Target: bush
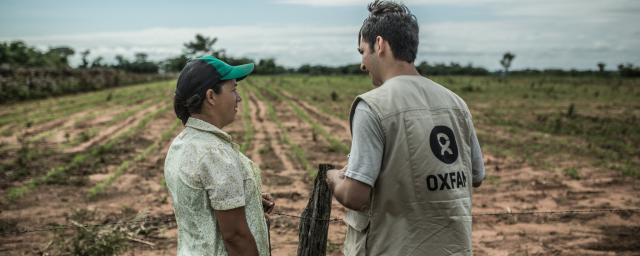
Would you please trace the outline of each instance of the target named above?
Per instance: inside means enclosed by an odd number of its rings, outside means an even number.
[[[123,229],[117,225],[113,226],[89,225],[84,224],[95,220],[95,212],[83,209],[74,211],[68,219],[72,223],[77,227],[71,235],[63,233],[56,235],[55,246],[58,254],[85,255],[116,255],[124,251],[128,246],[128,242],[127,235]],[[63,230],[58,232],[65,232]]]
[[[0,104],[10,102],[58,96],[66,94],[91,91],[138,83],[149,82],[164,79],[168,79],[169,75],[131,73],[120,70],[105,68],[79,69],[24,68],[16,69],[3,69],[0,73]]]

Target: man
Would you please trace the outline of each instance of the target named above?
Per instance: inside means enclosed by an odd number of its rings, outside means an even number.
[[[418,45],[418,23],[405,5],[384,1],[375,1],[368,6],[370,13],[364,22],[358,36],[358,50],[362,56],[361,70],[367,71],[376,88],[357,97],[352,105],[350,118],[352,134],[352,146],[347,167],[342,170],[329,170],[327,179],[330,188],[339,202],[349,209],[345,217],[348,230],[344,244],[344,255],[471,255],[471,204],[472,186],[479,186],[484,176],[482,156],[469,111],[464,101],[451,91],[420,75],[413,64],[416,57]]]
[[[221,129],[234,121],[238,105],[241,100],[236,90],[237,83],[253,71],[254,64],[231,66],[214,57],[207,55],[188,62],[178,77],[173,109],[186,127],[172,142],[165,160],[165,180],[172,197],[172,201],[178,227],[178,255],[269,255],[269,249],[267,225],[263,211],[270,212],[275,204],[269,195],[261,195],[261,181],[259,171],[255,165],[238,150],[237,144],[233,143],[230,136]]]

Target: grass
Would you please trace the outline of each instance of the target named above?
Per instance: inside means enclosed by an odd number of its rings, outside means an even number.
[[[491,76],[437,76],[429,78],[458,94],[466,101],[474,117],[474,121],[483,149],[491,154],[525,161],[530,165],[538,168],[552,170],[561,162],[581,161],[598,168],[616,170],[626,175],[640,178],[640,133],[635,128],[640,118],[640,78],[624,79],[616,77],[583,76],[579,77],[561,76],[512,76],[505,79]],[[251,76],[255,83],[280,88],[326,113],[346,120],[354,97],[373,88],[368,76],[314,76],[293,75],[289,76]],[[338,97],[332,98],[334,91]]]
[[[251,145],[254,137],[254,128],[250,116],[249,99],[243,88],[240,89],[242,90],[238,90],[242,99],[242,121],[244,128],[243,142],[240,146],[240,151],[246,153]]]
[[[305,151],[298,145],[294,143],[290,140],[286,131],[278,117],[273,105],[272,101],[268,100],[258,89],[253,89],[253,93],[260,101],[264,102],[267,107],[267,113],[269,117],[277,126],[280,132],[279,138],[281,142],[290,147],[290,152],[289,152],[292,156],[307,172],[311,177],[315,176],[316,171],[308,160]],[[252,88],[251,86],[246,88]]]
[[[75,154],[69,163],[54,167],[53,167],[43,176],[33,178],[22,185],[17,187],[13,187],[9,189],[6,196],[10,201],[14,201],[24,196],[41,184],[45,184],[57,179],[64,179],[67,172],[83,165],[89,160],[97,161],[102,154],[111,150],[115,145],[124,141],[145,128],[148,123],[161,113],[168,110],[170,106],[166,106],[157,110],[141,119],[137,124],[126,131],[116,136],[101,144],[95,146],[87,151]]]
[[[104,129],[104,127],[108,127],[126,119],[132,116],[141,111],[150,107],[158,101],[153,100],[149,100],[142,104],[132,107],[125,111],[117,114],[111,119],[104,124],[99,127],[90,127],[85,129],[73,138],[71,138],[69,142],[64,144],[62,148],[64,149],[73,147],[88,141],[99,133],[99,130]]]
[[[580,178],[580,177],[579,173],[577,169],[573,167],[569,168],[567,168],[563,170],[563,171],[565,175],[570,177],[575,180],[579,180]]]
[[[61,149],[69,148],[80,144],[87,141],[98,133],[99,130],[104,128],[102,126],[109,126],[130,117],[136,113],[149,107],[161,100],[162,94],[158,94],[147,100],[142,104],[136,104],[133,102],[122,102],[116,104],[126,104],[121,106],[125,111],[121,111],[115,115],[108,121],[98,127],[93,126],[85,129],[76,136],[67,138]],[[98,109],[99,110],[92,111],[84,115],[77,117],[76,120],[72,121],[74,123],[73,128],[79,128],[85,123],[97,117],[106,111]],[[43,140],[60,130],[63,126],[59,126],[48,130],[43,131],[38,134],[33,135],[29,140],[33,142]],[[143,99],[141,98],[134,98],[128,100],[140,101]],[[113,108],[117,105],[110,105],[109,107]],[[136,105],[133,107],[130,105]]]
[[[63,229],[56,231],[56,234],[51,242],[53,246],[51,251],[58,255],[117,255],[123,252],[129,247],[127,231],[125,227],[117,224],[113,226],[92,225],[87,222],[96,222],[97,220],[95,212],[82,209],[73,211],[68,220],[76,226],[72,233]]]
[[[92,199],[101,194],[119,177],[127,171],[133,165],[144,160],[152,153],[157,151],[163,143],[170,139],[175,133],[175,131],[183,124],[179,121],[176,121],[170,128],[166,130],[162,133],[160,138],[146,148],[140,153],[131,159],[127,160],[123,162],[118,166],[114,172],[105,179],[99,182],[90,189],[87,194],[90,199]]]
[[[14,161],[0,161],[0,169],[11,170],[9,174],[11,181],[33,172],[28,170],[50,168],[51,164],[45,163],[41,159],[66,157],[60,152],[89,140],[98,134],[99,130],[127,118],[159,101],[166,101],[170,88],[168,83],[151,83],[96,92],[81,94],[46,100],[16,104],[11,106],[19,109],[25,106],[41,106],[34,109],[33,112],[42,112],[43,106],[48,107],[47,117],[62,119],[66,122],[71,122],[77,125],[103,115],[107,111],[103,108],[116,108],[121,113],[116,115],[110,120],[98,126],[78,127],[69,127],[80,131],[76,134],[65,131],[66,127],[61,125],[47,129],[35,134],[24,136],[24,141],[33,145],[27,148],[18,146]],[[60,103],[64,108],[74,104],[69,103],[83,102],[93,98],[98,98],[106,104],[99,104],[92,108],[83,104],[82,111],[87,110],[86,115],[77,115],[72,118],[76,120],[66,120],[70,118],[54,111],[61,109],[52,103]],[[18,128],[20,124],[7,124],[0,128],[10,136],[17,133],[23,133],[23,131],[13,131]],[[53,144],[46,139],[62,131],[65,136],[61,143]],[[16,111],[2,111],[3,117],[8,118]],[[27,165],[21,165],[22,160],[26,159],[25,156],[36,161],[26,161]],[[104,98],[108,98],[110,94],[112,99],[107,102]],[[44,147],[38,146],[42,144],[46,145]],[[9,152],[17,149],[9,149]],[[18,143],[23,145],[26,143]],[[19,192],[24,190],[16,190]]]
[[[267,86],[277,86],[287,91],[304,101],[309,103],[324,113],[344,120],[348,119],[348,113],[350,105],[356,96],[373,88],[368,77],[359,75],[339,76],[319,76],[292,75],[288,76],[264,77],[257,76],[252,78]]]
[[[635,123],[640,117],[637,100],[640,95],[640,79],[627,79],[620,81],[614,78],[568,77],[513,77],[504,82],[493,81],[490,77],[469,78],[460,83],[461,77],[439,78],[467,101],[473,114],[477,129],[479,129],[480,141],[491,149],[509,157],[527,160],[528,164],[546,169],[553,169],[558,161],[587,161],[593,166],[620,171],[626,175],[640,177],[637,172],[626,171],[640,168],[640,160],[636,157],[640,152],[636,145],[640,142],[640,133],[632,131]],[[482,90],[467,93],[461,88],[470,83]],[[622,163],[611,167],[611,162]]]
[[[349,146],[343,143],[337,139],[324,129],[316,120],[309,116],[309,115],[306,111],[302,109],[290,100],[285,97],[279,97],[280,93],[275,89],[271,86],[267,86],[262,88],[266,89],[265,90],[275,97],[277,97],[281,100],[285,101],[292,109],[298,117],[310,125],[314,131],[324,137],[328,141],[330,145],[329,149],[333,152],[338,152],[344,154],[349,154],[350,150]]]
[[[106,108],[114,106],[129,106],[136,102],[149,98],[158,98],[163,95],[167,95],[171,88],[171,82],[157,82],[152,83],[122,87],[87,93],[66,96],[44,100],[38,100],[23,102],[1,106],[4,108],[9,108],[13,111],[7,111],[0,115],[0,134],[10,134],[17,129],[23,129],[49,121],[70,116],[71,115],[89,109],[100,107]],[[112,99],[107,100],[110,94]]]
[[[488,76],[479,77],[467,76],[437,76],[432,79],[460,95],[469,104],[483,149],[489,154],[523,161],[536,168],[553,170],[559,166],[571,168],[570,162],[579,162],[585,166],[618,171],[625,175],[640,178],[640,133],[635,128],[640,117],[640,79],[629,79],[594,77],[515,76],[504,79]],[[0,134],[10,136],[29,126],[33,126],[49,120],[64,118],[86,110],[89,116],[78,119],[91,118],[101,114],[95,109],[136,106],[143,100],[169,98],[172,88],[171,83],[164,82],[132,86],[42,100],[5,105],[0,110]],[[320,76],[288,75],[284,76],[250,76],[246,81],[267,88],[271,86],[276,90],[284,90],[319,109],[324,113],[346,120],[353,97],[373,88],[367,76]],[[18,197],[39,184],[65,177],[65,173],[94,160],[87,159],[111,150],[106,144],[94,147],[99,153],[84,152],[70,157],[66,164],[49,168],[47,174],[32,179],[19,187],[9,189],[6,195]],[[291,149],[288,153],[306,169],[310,166],[303,149],[291,141],[277,118],[276,110],[270,105],[268,114],[282,132],[279,139]],[[255,132],[251,124],[247,98],[245,94],[242,117],[246,128],[241,147],[245,152],[250,146]],[[322,126],[314,125],[315,120],[294,104],[290,104],[296,115],[312,126],[316,134],[323,136]],[[347,149],[327,138],[335,152],[341,152]],[[29,147],[29,151],[20,154],[35,159],[41,158]],[[46,131],[34,137],[45,138],[50,132]],[[264,96],[262,100],[268,105],[273,103]],[[5,170],[15,169],[1,166]]]

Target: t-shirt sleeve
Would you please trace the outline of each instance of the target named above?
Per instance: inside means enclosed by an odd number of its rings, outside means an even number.
[[[483,180],[485,175],[485,169],[483,160],[483,156],[477,136],[473,124],[471,126],[471,139],[470,143],[471,147],[472,174],[472,179],[473,183],[479,182]]]
[[[245,206],[245,201],[244,180],[242,174],[235,157],[231,153],[218,149],[213,149],[202,161],[202,184],[207,193],[211,206],[215,210],[226,210],[233,209]]]
[[[382,161],[384,138],[380,120],[371,110],[367,103],[361,100],[357,105],[352,122],[353,126],[352,131],[352,141],[351,150],[349,155],[347,171],[344,176],[357,180],[373,187],[380,171]]]

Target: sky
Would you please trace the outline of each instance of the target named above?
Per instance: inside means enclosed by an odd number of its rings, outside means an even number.
[[[366,6],[370,1],[354,0],[272,0],[254,1],[186,0],[182,1],[158,0],[108,0],[0,0],[0,41],[21,40],[42,50],[58,46],[71,46],[78,53],[87,49],[91,51],[89,59],[101,56],[112,62],[117,54],[132,59],[135,53],[143,52],[156,61],[176,56],[183,51],[183,43],[193,40],[196,33],[219,38],[213,49],[225,49],[228,55],[253,59],[276,58],[276,63],[289,67],[297,67],[303,64],[319,64],[333,66],[357,63],[361,60],[357,50],[357,33],[368,13]],[[501,68],[499,61],[504,53],[508,51],[516,54],[511,69],[537,68],[596,69],[597,62],[605,62],[607,69],[613,70],[622,63],[640,64],[640,0],[405,0],[400,2],[405,3],[416,17],[420,26],[420,42],[416,62],[470,64],[496,70]],[[75,65],[81,61],[77,53],[70,61]]]

